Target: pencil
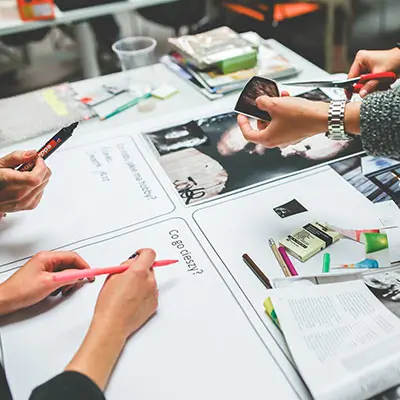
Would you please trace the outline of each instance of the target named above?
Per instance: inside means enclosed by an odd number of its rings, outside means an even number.
[[[269,244],[272,251],[277,261],[283,272],[286,277],[290,277],[291,276],[290,272],[281,255],[279,252],[275,242],[271,237],[269,240]]]
[[[241,256],[246,264],[253,272],[264,285],[267,289],[272,289],[272,286],[269,280],[262,271],[255,263],[248,254],[246,254],[246,253]]]

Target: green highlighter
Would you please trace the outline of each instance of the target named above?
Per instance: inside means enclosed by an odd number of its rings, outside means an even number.
[[[140,101],[148,98],[151,97],[151,93],[146,93],[146,94],[140,97],[135,98],[127,103],[119,107],[113,111],[102,118],[101,119],[101,120],[105,120],[111,118],[111,117],[120,113],[138,104]]]
[[[324,253],[323,260],[322,272],[325,273],[329,273],[330,271],[330,253]]]

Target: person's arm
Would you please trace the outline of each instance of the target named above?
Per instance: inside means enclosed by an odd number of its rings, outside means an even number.
[[[78,400],[105,400],[102,390],[89,378],[85,375],[78,372],[70,371],[65,371],[42,385],[34,389],[29,399],[30,400]]]
[[[109,276],[100,293],[97,301],[93,319],[88,332],[81,347],[66,368],[67,371],[75,371],[86,375],[102,389],[106,387],[110,375],[128,338],[142,326],[156,311],[158,304],[158,290],[152,265],[155,259],[154,250],[146,249],[137,251],[138,256],[134,259],[129,260],[124,263],[131,266],[125,272]]]
[[[124,263],[131,266],[125,272],[108,277],[99,295],[91,325],[81,346],[63,373],[35,389],[32,393],[30,400],[70,400],[100,400],[104,399],[103,391],[106,386],[112,371],[129,336],[139,329],[156,311],[158,304],[158,292],[152,265],[155,259],[154,251],[146,249],[137,251],[138,256],[133,260],[129,260]]]
[[[363,147],[370,155],[388,157],[400,159],[400,88],[383,92],[373,93],[367,96],[361,105],[360,110],[360,114],[361,136]]]

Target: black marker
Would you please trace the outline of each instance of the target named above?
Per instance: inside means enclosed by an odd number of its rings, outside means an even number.
[[[42,148],[38,150],[37,155],[45,160],[47,158],[58,148],[64,143],[71,137],[73,132],[78,125],[78,122],[75,122],[70,125],[63,128],[52,137]],[[16,169],[22,172],[30,171],[34,168],[36,161],[32,161],[27,163],[23,164]]]

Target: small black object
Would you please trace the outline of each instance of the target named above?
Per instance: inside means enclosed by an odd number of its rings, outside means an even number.
[[[292,200],[282,205],[278,206],[273,209],[279,217],[284,218],[300,213],[305,212],[308,210],[295,199]]]

